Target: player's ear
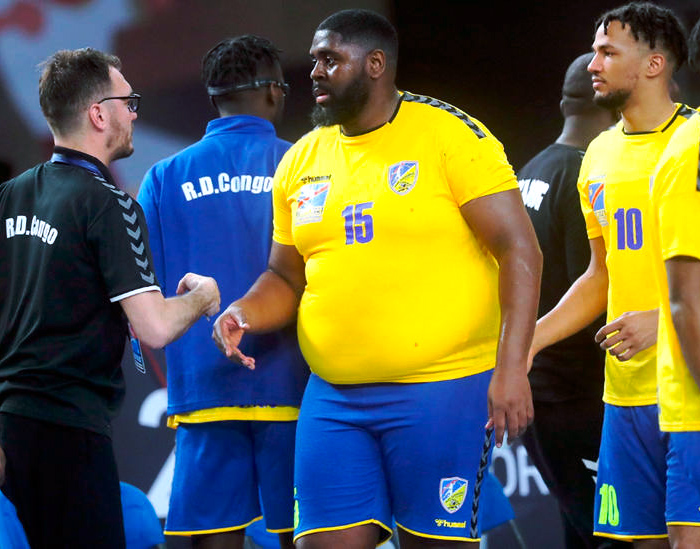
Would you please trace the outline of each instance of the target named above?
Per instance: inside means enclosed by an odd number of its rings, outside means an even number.
[[[647,75],[650,77],[655,77],[659,75],[664,71],[667,66],[667,61],[664,55],[660,52],[652,52],[649,56],[647,62]]]
[[[386,56],[384,51],[380,49],[376,49],[368,52],[366,59],[366,66],[368,74],[372,79],[376,79],[382,76],[386,69]]]
[[[93,103],[88,109],[88,119],[90,123],[95,129],[102,130],[106,129],[108,122],[108,114],[106,111],[107,107],[102,103]]]

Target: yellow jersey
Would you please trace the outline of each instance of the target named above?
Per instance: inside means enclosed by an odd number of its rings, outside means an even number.
[[[665,431],[700,431],[700,389],[691,374],[684,360],[671,316],[667,278],[664,261],[677,256],[687,256],[700,259],[700,241],[697,230],[697,224],[700,217],[700,182],[698,169],[700,133],[700,116],[696,114],[675,133],[659,162],[652,184],[653,227],[654,267],[661,299],[657,353],[657,373],[659,393],[660,427]]]
[[[497,262],[469,228],[460,212],[460,206],[479,197],[519,187],[501,145],[482,124],[461,111],[437,100],[404,92],[394,117],[378,129],[353,137],[343,135],[338,125],[316,129],[300,139],[286,154],[278,167],[273,186],[274,218],[273,240],[284,245],[294,245],[305,260],[306,285],[298,311],[299,344],[311,370],[329,383],[420,382],[453,379],[485,371],[495,366],[500,320]]]
[[[657,162],[672,135],[695,111],[684,105],[677,105],[673,115],[652,131],[633,133],[624,132],[622,121],[593,140],[586,151],[579,176],[578,186],[589,239],[603,237],[606,249],[606,264],[608,272],[607,321],[611,321],[628,311],[652,310],[659,306],[659,297],[652,271],[652,253],[648,235],[650,224],[649,182]],[[620,406],[637,406],[657,403],[656,380],[656,345],[623,362],[608,353],[606,357],[604,402]]]

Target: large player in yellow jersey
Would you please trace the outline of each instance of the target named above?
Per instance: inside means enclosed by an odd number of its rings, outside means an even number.
[[[595,55],[589,66],[597,103],[619,109],[622,118],[618,125],[595,138],[586,152],[579,177],[579,190],[591,248],[590,267],[572,286],[556,307],[537,323],[532,353],[582,328],[607,309],[607,324],[595,336],[608,351],[604,394],[605,412],[597,477],[594,534],[633,541],[640,547],[667,547],[667,517],[690,517],[696,512],[689,500],[666,498],[665,455],[667,447],[658,427],[656,398],[655,349],[658,298],[652,273],[652,259],[649,232],[650,222],[649,179],[660,156],[674,131],[694,112],[686,106],[672,103],[669,88],[673,71],[684,62],[687,54],[682,26],[671,11],[649,3],[632,3],[604,14],[598,22],[593,48]]]
[[[661,299],[657,352],[657,367],[660,417],[660,429],[668,433],[667,475],[669,487],[678,485],[694,487],[694,504],[697,509],[700,505],[700,241],[697,229],[697,222],[700,215],[700,181],[699,174],[700,134],[700,115],[695,115],[675,133],[661,158],[653,180],[652,195],[652,238],[655,272]],[[700,514],[693,522],[669,522],[669,535],[675,547],[700,547]],[[698,37],[700,26],[696,26],[693,36]]]
[[[492,431],[483,427],[489,420],[500,445],[506,425],[511,436],[520,434],[532,418],[532,403],[525,370],[537,303],[541,257],[512,172],[499,142],[480,123],[448,104],[395,89],[397,42],[395,30],[385,18],[365,10],[346,10],[330,16],[317,29],[311,48],[316,128],[292,147],[279,166],[274,185],[275,226],[269,270],[216,321],[214,338],[227,355],[251,367],[255,363],[236,348],[244,332],[270,329],[293,320],[297,314],[301,348],[313,371],[301,408],[296,451],[296,544],[301,548],[371,549],[390,534],[392,515],[397,519],[401,547],[477,545],[479,536],[477,513],[479,485],[488,462]]]

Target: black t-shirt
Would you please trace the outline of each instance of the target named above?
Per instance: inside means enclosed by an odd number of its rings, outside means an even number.
[[[562,144],[552,144],[537,155],[521,169],[518,178],[522,195],[542,249],[544,261],[538,317],[542,316],[551,310],[574,282],[587,269],[590,259],[590,247],[581,210],[577,182],[584,151]],[[594,341],[594,335],[604,322],[603,315],[588,328],[536,354],[530,376],[534,399],[546,401],[559,401],[580,397],[602,397],[604,377],[604,353]]]
[[[127,334],[127,323],[118,300],[142,291],[157,290],[142,210],[135,200],[116,187],[107,168],[95,158],[76,151],[57,147],[52,161],[37,166],[0,186],[0,377],[0,411],[110,434],[110,422],[124,397],[124,382],[120,364]]]

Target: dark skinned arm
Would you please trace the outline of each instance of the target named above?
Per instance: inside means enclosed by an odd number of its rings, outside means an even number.
[[[527,358],[533,334],[538,306],[542,259],[534,231],[523,205],[519,191],[515,189],[477,198],[468,202],[461,207],[462,216],[477,237],[493,255],[499,266],[499,295],[501,319],[496,365],[488,393],[489,425],[494,427],[496,446],[501,447],[506,427],[511,438],[515,438],[524,432],[534,417],[531,391],[527,377]]]
[[[688,368],[696,383],[700,388],[700,260],[685,256],[677,256],[665,261],[669,291],[669,297],[673,324],[678,336],[683,356]]]

